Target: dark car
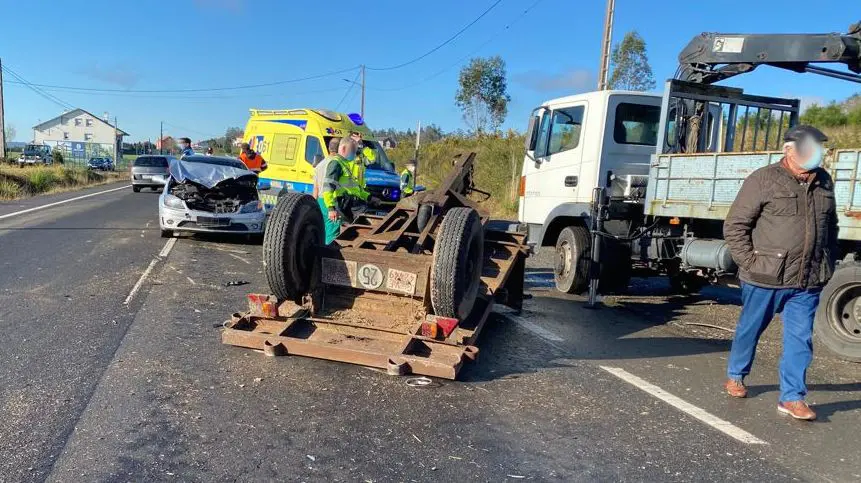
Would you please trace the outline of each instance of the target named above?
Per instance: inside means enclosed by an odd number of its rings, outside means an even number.
[[[89,160],[87,165],[88,169],[108,171],[114,171],[114,164],[111,158],[107,157],[94,157]]]
[[[171,156],[155,155],[143,155],[134,160],[131,167],[130,173],[133,191],[138,192],[145,187],[157,190],[164,187],[165,181],[169,175],[168,170],[169,163],[171,159],[176,159]]]

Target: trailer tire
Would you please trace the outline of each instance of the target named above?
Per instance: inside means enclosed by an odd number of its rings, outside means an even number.
[[[820,299],[815,318],[814,331],[817,338],[830,350],[843,359],[856,362],[861,362],[861,265],[854,262],[842,264],[821,292]]]
[[[573,225],[562,229],[556,243],[556,262],[554,270],[554,279],[557,290],[564,293],[577,294],[585,292],[588,287],[590,275],[591,253],[591,236],[589,231],[585,226]]]
[[[318,205],[314,198],[308,195],[299,193],[289,193],[281,197],[269,217],[263,240],[263,261],[265,274],[271,291],[280,300],[291,300],[300,304],[303,296],[311,290],[315,268],[318,262],[315,249],[324,243],[324,230],[322,214]]]
[[[452,317],[462,320],[468,316],[472,309],[480,289],[484,255],[484,233],[479,214],[471,208],[460,207],[450,209],[445,215],[441,223],[434,249],[430,281],[430,291],[432,306],[436,315],[443,317]]]

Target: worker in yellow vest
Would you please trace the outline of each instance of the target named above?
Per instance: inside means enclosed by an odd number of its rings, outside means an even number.
[[[339,235],[342,222],[352,223],[354,218],[353,210],[360,203],[366,203],[371,207],[380,205],[380,200],[369,194],[363,181],[356,176],[356,165],[361,162],[356,155],[357,144],[350,136],[341,139],[338,149],[338,154],[329,161],[324,179],[321,185],[321,194],[317,200],[323,214],[325,226],[325,243],[329,244]]]
[[[402,196],[404,198],[412,195],[415,191],[415,182],[416,160],[412,159],[407,162],[405,169],[401,172],[400,179],[400,184]]]

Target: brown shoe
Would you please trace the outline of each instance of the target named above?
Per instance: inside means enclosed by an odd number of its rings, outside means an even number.
[[[747,397],[747,389],[742,381],[733,379],[728,379],[725,385],[726,392],[731,396],[737,398],[743,398]]]
[[[816,414],[802,399],[797,401],[783,402],[779,402],[777,409],[780,414],[788,415],[796,419],[802,420],[811,421],[816,419]]]

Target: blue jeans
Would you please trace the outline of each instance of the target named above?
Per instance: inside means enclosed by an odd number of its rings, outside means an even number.
[[[742,297],[743,307],[736,329],[728,361],[727,376],[732,379],[741,380],[750,373],[759,339],[776,313],[782,313],[783,331],[783,350],[779,368],[780,380],[780,402],[803,400],[807,392],[805,381],[807,370],[812,360],[813,351],[812,342],[812,327],[821,289],[770,289],[742,283]]]

